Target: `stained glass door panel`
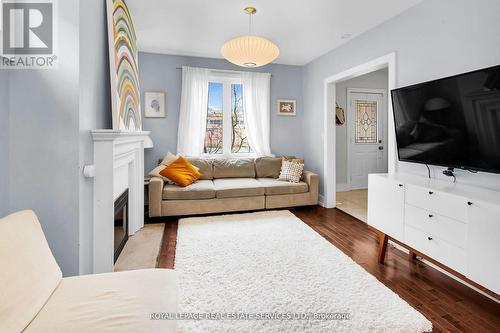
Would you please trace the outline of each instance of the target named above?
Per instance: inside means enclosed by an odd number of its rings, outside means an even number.
[[[356,100],[355,103],[355,143],[378,143],[378,131],[377,126],[378,110],[376,101]]]

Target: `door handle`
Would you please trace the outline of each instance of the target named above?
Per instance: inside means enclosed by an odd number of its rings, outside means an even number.
[[[383,150],[384,149],[383,146],[379,146],[378,148],[379,150]]]

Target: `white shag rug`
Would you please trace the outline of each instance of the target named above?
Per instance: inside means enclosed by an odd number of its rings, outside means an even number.
[[[236,313],[256,316],[268,313],[288,314],[317,313],[349,313],[349,320],[178,320],[178,332],[202,332],[206,333],[241,332],[392,332],[424,332],[432,330],[432,324],[426,318],[320,235],[288,211],[270,211],[253,213],[183,219],[179,222],[175,263],[175,269],[179,275],[179,313]]]

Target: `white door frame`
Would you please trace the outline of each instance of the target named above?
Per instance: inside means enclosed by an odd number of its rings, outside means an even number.
[[[336,94],[336,83],[357,77],[384,68],[388,68],[388,90],[396,89],[396,54],[393,52],[329,77],[324,79],[324,150],[323,154],[324,160],[324,174],[325,190],[323,202],[323,206],[327,208],[334,208],[336,205],[336,173],[335,162],[336,152],[335,148],[336,140],[335,116]],[[393,112],[392,107],[392,103],[388,103],[388,140],[387,144],[388,150],[388,172],[393,174],[396,170],[397,164]]]
[[[387,89],[379,89],[357,88],[347,88],[346,105],[346,111],[347,134],[347,173],[346,190],[351,190],[351,165],[352,157],[351,153],[352,148],[351,143],[351,138],[354,126],[353,122],[348,120],[352,120],[351,115],[348,114],[349,106],[349,94],[351,93],[374,94],[378,94],[382,95],[382,111],[385,107],[387,102]],[[388,130],[388,126],[384,120],[384,127],[382,134],[387,130]],[[387,147],[387,142],[382,143]],[[385,140],[385,136],[383,135],[383,140]]]

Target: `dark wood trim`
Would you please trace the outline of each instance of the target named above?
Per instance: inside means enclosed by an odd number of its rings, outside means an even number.
[[[469,279],[465,276],[440,262],[417,250],[394,238],[385,234],[377,229],[371,226],[368,227],[379,235],[379,251],[378,260],[379,264],[384,264],[384,260],[387,247],[387,240],[390,240],[395,243],[409,250],[409,259],[412,260],[419,256],[435,265],[478,289],[491,296],[500,302],[500,295],[499,295],[483,286]]]
[[[173,269],[175,262],[175,254],[177,234],[178,224],[177,220],[171,220],[165,222],[164,232],[163,235],[160,250],[157,261],[157,268],[168,268]]]
[[[409,249],[409,254],[408,258],[409,260],[413,260],[417,259],[417,255],[414,251],[410,250]]]

